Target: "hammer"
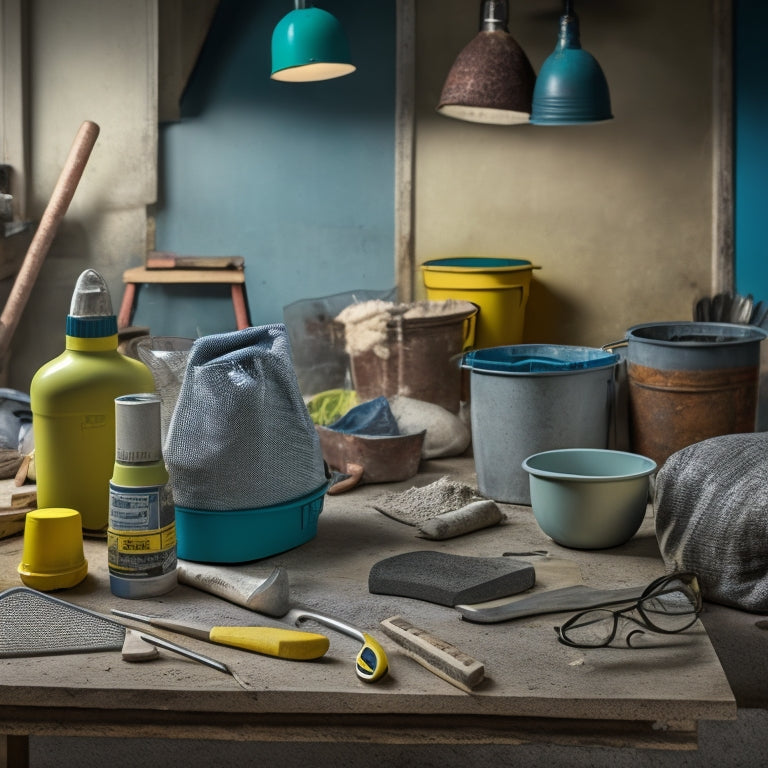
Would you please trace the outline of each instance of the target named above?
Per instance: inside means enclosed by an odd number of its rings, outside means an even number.
[[[338,619],[310,610],[290,606],[288,573],[283,567],[276,567],[265,580],[247,574],[236,568],[206,565],[189,561],[178,560],[177,573],[179,582],[210,593],[256,612],[275,617],[297,626],[302,622],[311,620],[360,640],[362,646],[356,657],[356,674],[364,682],[374,682],[384,677],[388,671],[388,659],[382,646],[370,635]]]

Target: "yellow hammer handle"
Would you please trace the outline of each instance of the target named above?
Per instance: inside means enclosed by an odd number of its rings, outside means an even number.
[[[285,659],[302,660],[316,659],[324,655],[329,647],[329,640],[325,635],[295,630],[269,627],[229,626],[218,626],[211,629],[209,639],[215,643],[235,647]]]

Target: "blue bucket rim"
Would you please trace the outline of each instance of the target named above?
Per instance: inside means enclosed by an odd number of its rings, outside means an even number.
[[[620,355],[600,348],[566,345],[521,344],[494,347],[474,350],[464,353],[461,360],[461,367],[475,373],[508,376],[554,375],[561,375],[606,369],[616,366],[620,359]],[[486,355],[502,350],[521,350],[520,361],[512,363],[502,360],[477,360],[478,356]],[[583,355],[583,359],[566,361],[558,358],[551,350]],[[536,361],[538,368],[525,367],[526,361]]]

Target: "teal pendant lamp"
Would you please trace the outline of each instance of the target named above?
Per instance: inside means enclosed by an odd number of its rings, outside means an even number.
[[[558,41],[555,50],[543,63],[535,84],[530,122],[536,125],[575,125],[605,121],[612,118],[609,90],[605,75],[595,58],[581,48],[578,18],[573,9],[573,1],[565,0],[565,14],[561,16]]]
[[[272,79],[287,82],[305,82],[331,79],[354,72],[356,67],[350,63],[350,54],[347,39],[339,21],[331,14],[321,9],[307,6],[305,0],[296,0],[295,9],[282,18],[273,30],[272,41]]]

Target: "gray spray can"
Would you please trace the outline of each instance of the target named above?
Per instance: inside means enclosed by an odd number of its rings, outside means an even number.
[[[109,489],[108,561],[111,591],[116,596],[126,598],[144,598],[165,594],[177,585],[175,512],[168,474],[162,455],[160,398],[158,394],[140,393],[115,398],[116,459]]]

